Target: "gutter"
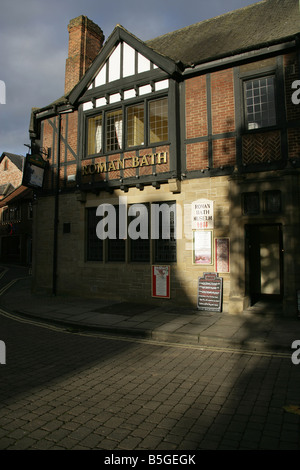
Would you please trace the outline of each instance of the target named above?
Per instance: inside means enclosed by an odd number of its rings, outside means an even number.
[[[196,64],[186,64],[186,67],[182,75],[185,76],[191,74],[191,73],[207,71],[220,67],[247,60],[256,59],[262,56],[269,55],[273,53],[283,52],[283,51],[294,48],[298,45],[298,37],[293,37],[293,39],[287,42],[274,44],[270,44],[258,45],[256,49],[251,49],[232,52],[232,54],[230,55],[219,56],[217,59],[213,58],[208,59],[204,62],[200,62]]]

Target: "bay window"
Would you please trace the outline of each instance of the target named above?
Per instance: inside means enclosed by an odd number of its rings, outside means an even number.
[[[107,113],[106,136],[106,148],[107,152],[120,150],[122,147],[123,125],[123,117],[122,110],[118,110]]]
[[[168,140],[168,103],[166,99],[161,99],[159,100],[151,101],[149,105],[149,121],[150,143],[162,142]]]
[[[107,152],[117,152],[135,147],[152,145],[168,141],[168,98],[160,98],[152,100],[145,100],[132,105],[124,106],[114,110],[103,111],[96,115],[87,118],[87,151],[89,155],[103,154]]]
[[[95,154],[100,153],[103,151],[102,144],[102,115],[97,115],[97,116],[89,119],[88,124],[88,154]]]
[[[127,147],[137,146],[144,145],[145,138],[144,134],[145,130],[144,109],[143,103],[138,105],[130,106],[127,109]]]

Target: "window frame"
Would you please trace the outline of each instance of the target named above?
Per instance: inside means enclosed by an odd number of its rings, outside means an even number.
[[[265,214],[276,215],[281,214],[283,210],[282,193],[282,191],[278,189],[268,189],[270,190],[265,190],[263,193],[264,208],[264,212]],[[275,204],[272,200],[272,198],[276,198]]]
[[[279,119],[278,92],[278,74],[276,68],[273,67],[271,68],[264,69],[255,73],[255,71],[248,72],[241,75],[240,74],[241,84],[242,110],[242,120],[244,132],[248,133],[263,132],[267,130],[273,129],[278,127],[279,123]],[[274,88],[273,95],[275,112],[274,110],[275,118],[275,123],[255,128],[249,128],[248,125],[247,102],[246,91],[245,87],[247,82],[252,82],[256,80],[264,79],[273,78],[274,82]]]
[[[84,121],[85,138],[83,139],[84,145],[83,158],[91,158],[95,157],[127,152],[141,148],[142,149],[155,146],[161,146],[169,144],[170,136],[170,111],[169,94],[164,91],[153,96],[144,98],[145,97],[140,96],[125,102],[114,103],[114,105],[108,105],[88,111],[83,111]],[[150,128],[149,115],[150,103],[159,100],[166,100],[167,110],[168,130],[167,140],[158,141],[154,142],[150,141]],[[128,145],[128,109],[135,106],[137,107],[142,104],[144,108],[144,144]],[[122,143],[121,148],[114,150],[107,150],[107,135],[108,115],[118,110],[122,110]],[[102,148],[101,152],[95,153],[89,153],[89,126],[90,120],[95,119],[102,116]]]
[[[243,192],[242,195],[242,214],[245,216],[256,216],[260,215],[261,211],[261,202],[260,193],[257,191],[250,191],[248,192]]]
[[[138,202],[137,205],[142,205],[147,207],[148,211],[148,222],[149,244],[149,260],[144,260],[132,259],[132,252],[136,243],[136,246],[143,245],[143,239],[133,240],[128,236],[128,228],[131,221],[128,210],[127,211],[126,225],[127,229],[127,237],[123,240],[116,239],[112,240],[107,238],[103,240],[98,240],[100,246],[102,251],[101,255],[102,259],[93,259],[89,255],[89,240],[89,213],[94,211],[95,225],[94,229],[96,234],[96,228],[97,224],[100,220],[96,215],[97,207],[87,207],[85,210],[85,232],[86,236],[84,241],[85,247],[85,262],[98,262],[102,264],[128,264],[151,265],[155,263],[173,264],[177,264],[177,251],[178,247],[176,233],[176,219],[177,215],[176,210],[177,205],[175,200],[170,200],[166,201],[157,201],[153,204],[161,205],[166,204],[169,206],[174,206],[175,214],[173,218],[175,224],[170,218],[170,233],[175,235],[169,239],[163,239],[160,235],[159,239],[151,238],[151,202]],[[110,259],[109,254],[109,245],[117,244],[121,245],[124,241],[124,260]],[[163,259],[158,257],[158,249],[160,245],[165,247],[169,241],[172,245],[169,251],[170,256]],[[118,220],[119,222],[118,209],[116,211],[117,233],[118,231]],[[162,228],[161,222],[159,228],[159,233],[161,236]],[[112,204],[115,209],[119,207],[118,203]],[[128,208],[134,204],[135,203],[130,203]],[[95,243],[95,237],[93,241]]]
[[[147,109],[146,111],[147,106],[145,100],[138,103],[131,104],[125,107],[124,115],[125,114],[126,115],[125,124],[125,148],[128,149],[133,149],[137,147],[145,147],[145,145],[147,141],[146,131],[147,127],[147,113],[146,115]],[[129,142],[129,121],[128,112],[130,108],[138,108],[139,106],[143,106],[143,120],[144,118],[143,127],[143,143],[139,144],[135,144],[129,145],[128,140]]]
[[[132,264],[133,263],[143,263],[148,264],[151,262],[152,252],[152,247],[151,232],[150,228],[151,224],[151,206],[149,202],[145,202],[143,203],[139,203],[140,206],[145,206],[148,212],[147,216],[148,232],[148,239],[143,239],[139,237],[135,240],[129,237],[128,238],[128,262]],[[134,255],[139,248],[140,248],[143,253],[147,255],[147,260],[145,259],[141,260],[137,259],[133,259]],[[131,221],[135,218],[129,215],[129,211],[128,210],[127,225],[127,231]],[[130,203],[129,207],[133,205]],[[139,217],[141,214],[139,212]]]
[[[113,109],[105,111],[104,116],[104,134],[103,149],[101,153],[105,152],[109,154],[117,153],[123,150],[124,146],[124,110],[122,106],[121,107],[117,107]],[[116,115],[121,115],[121,129],[117,130],[115,124],[116,120],[113,121],[113,125],[115,126],[113,132],[110,128],[110,131],[108,130],[111,125],[110,120]],[[113,140],[111,133],[114,132],[114,142],[116,143],[110,142],[109,144],[109,140]],[[113,148],[113,145],[116,145],[116,148]],[[118,137],[118,132],[121,134]],[[103,113],[102,115],[102,122],[103,120]],[[108,149],[109,145],[111,147]],[[119,146],[117,149],[117,145]]]
[[[97,155],[103,153],[104,141],[104,135],[105,137],[104,130],[103,113],[97,113],[96,115],[90,116],[88,118],[86,124],[86,145],[87,155]],[[90,127],[91,129],[93,125],[92,121],[96,122],[97,120],[101,121],[101,138],[100,136],[101,142],[101,152],[97,152],[89,153],[90,144],[90,140],[92,140],[93,140],[94,151],[95,150],[96,140],[96,135],[93,135],[93,139],[92,138],[90,139]]]
[[[104,247],[106,255],[105,259],[109,263],[126,263],[127,252],[126,239],[121,239],[119,236],[120,227],[119,222],[119,204],[114,204],[113,206],[115,210],[116,220],[116,238],[112,239],[108,238],[104,240]],[[121,257],[119,256],[121,252]]]
[[[154,252],[153,257],[153,262],[156,264],[168,264],[177,263],[177,239],[176,235],[177,229],[176,225],[177,211],[177,206],[176,201],[166,201],[157,203],[160,205],[165,204],[174,209],[170,209],[170,214],[172,213],[173,215],[170,219],[170,239],[165,239],[161,236],[163,232],[163,220],[159,218],[159,238],[152,240],[154,243],[153,248]],[[167,257],[163,258],[163,252],[167,252]],[[168,250],[164,249],[168,246]]]
[[[97,221],[96,216],[96,208],[91,207],[85,208],[85,235],[86,233],[85,242],[85,258],[86,262],[104,262],[104,245],[103,240],[101,240],[97,237],[96,232]],[[90,227],[90,216],[94,211],[95,227],[94,235],[92,241],[90,238],[90,228],[92,233],[93,227]],[[95,244],[99,245],[99,258],[91,254],[95,248]]]

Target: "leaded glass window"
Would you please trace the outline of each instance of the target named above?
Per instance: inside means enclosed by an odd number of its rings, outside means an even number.
[[[276,125],[275,93],[275,76],[269,76],[245,81],[244,84],[245,104],[246,118],[246,125],[248,130],[272,126]]]

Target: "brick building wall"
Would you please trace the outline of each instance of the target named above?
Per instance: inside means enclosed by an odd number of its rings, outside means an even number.
[[[9,183],[15,187],[15,188],[19,187],[22,183],[23,172],[11,161],[9,157],[4,156],[0,164],[0,185],[4,185]]]

